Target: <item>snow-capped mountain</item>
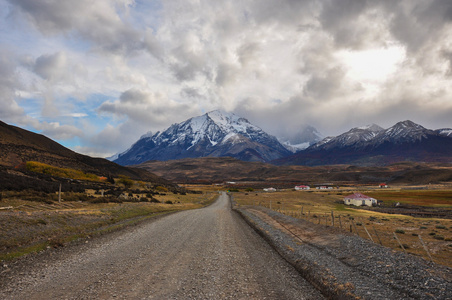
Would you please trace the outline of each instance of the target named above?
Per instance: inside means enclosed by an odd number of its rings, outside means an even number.
[[[312,149],[322,150],[320,149],[326,150],[335,148],[352,147],[356,148],[361,147],[365,145],[370,141],[375,138],[378,134],[384,130],[383,128],[375,124],[374,124],[353,128],[347,132],[340,135],[336,137],[328,137],[320,141],[312,146]]]
[[[294,153],[303,150],[316,143],[323,139],[324,137],[317,129],[313,127],[308,125],[303,130],[296,134],[288,137],[287,136],[279,137],[278,140],[290,151]]]
[[[347,132],[336,137],[328,137],[311,146],[306,149],[286,158],[280,159],[275,163],[279,164],[321,165],[334,164],[377,165],[382,165],[402,161],[435,162],[452,162],[452,129],[447,129],[431,130],[424,127],[411,121],[407,120],[398,123],[388,129],[384,129],[379,126],[374,124],[367,126],[354,128]]]
[[[450,128],[441,128],[443,129],[438,129],[434,131],[441,135],[443,136],[452,137],[452,129]]]
[[[276,138],[266,133],[260,128],[252,124],[247,120],[234,114],[216,110],[197,117],[191,118],[179,124],[174,124],[164,131],[142,136],[130,149],[118,155],[115,162],[124,165],[134,165],[150,160],[166,160],[212,156],[213,157],[229,156],[247,161],[268,161],[284,157],[291,153],[279,143]]]

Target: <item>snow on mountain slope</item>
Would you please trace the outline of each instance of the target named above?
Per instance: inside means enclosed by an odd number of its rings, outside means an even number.
[[[328,150],[326,149],[349,147],[347,146],[359,147],[363,146],[377,136],[380,132],[384,130],[383,128],[375,124],[353,128],[347,132],[335,137],[328,137],[322,140],[310,147],[310,148],[318,150],[321,149]]]
[[[451,137],[452,139],[452,129],[450,128],[441,128],[443,129],[438,129],[434,131],[436,132],[442,136]]]
[[[197,117],[191,118],[179,124],[174,124],[164,131],[151,135],[145,135],[139,140],[127,151],[119,155],[115,162],[126,165],[137,164],[149,160],[167,160],[191,157],[220,156],[231,156],[242,160],[261,161],[267,161],[288,155],[290,152],[281,145],[276,138],[266,133],[260,128],[252,124],[247,120],[234,114],[216,110]]]
[[[452,158],[452,140],[450,136],[452,129],[429,130],[420,125],[408,120],[397,123],[388,129],[384,129],[376,125],[372,125],[354,128],[345,133],[335,137],[328,137],[304,150],[299,152],[294,155],[279,160],[274,163],[281,164],[317,165],[340,164],[373,165],[382,165],[402,161],[435,162],[450,162]]]

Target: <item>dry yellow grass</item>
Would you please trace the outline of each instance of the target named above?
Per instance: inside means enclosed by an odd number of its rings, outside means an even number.
[[[154,196],[162,203],[140,202],[106,203],[73,202],[67,201],[48,203],[28,201],[16,198],[3,198],[0,202],[0,207],[12,207],[13,209],[0,209],[0,260],[7,260],[50,247],[57,247],[62,246],[66,243],[75,239],[83,238],[117,229],[132,224],[166,213],[203,207],[213,202],[218,194],[214,192],[207,192],[200,194],[191,194],[183,195],[170,193]]]
[[[317,224],[333,225],[332,212],[334,216],[334,227],[340,227],[345,231],[357,232],[362,237],[368,239],[372,238],[374,242],[379,243],[399,251],[403,251],[394,236],[394,231],[407,252],[416,255],[429,259],[428,255],[422,245],[418,236],[420,235],[428,248],[435,262],[452,267],[452,220],[448,219],[413,217],[412,216],[393,214],[364,210],[345,205],[340,203],[345,195],[350,193],[335,189],[323,191],[316,190],[304,191],[295,191],[289,190],[265,193],[260,191],[232,193],[237,205],[260,205],[278,211],[291,216],[304,219]],[[452,209],[452,205],[447,205],[447,199],[448,191],[434,191],[431,195],[442,195],[436,199],[441,203],[441,208],[447,208]],[[403,202],[409,192],[404,191],[399,201]],[[433,208],[436,204],[432,196],[428,202]],[[388,190],[387,200],[390,194],[397,196],[397,192]],[[416,193],[417,202],[421,202],[419,198],[419,193]],[[427,191],[424,196],[429,197]],[[386,191],[377,191],[381,194]],[[390,198],[394,201],[398,198]],[[412,198],[408,197],[408,202]]]

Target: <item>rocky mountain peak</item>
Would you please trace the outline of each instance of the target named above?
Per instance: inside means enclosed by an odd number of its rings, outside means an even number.
[[[247,120],[232,113],[215,110],[171,126],[166,130],[150,136],[146,135],[135,143],[130,149],[119,155],[115,162],[126,165],[138,164],[148,160],[165,160],[211,156],[215,157],[228,156],[250,161],[269,161],[291,153],[279,143],[276,138],[268,134],[258,127],[252,124]]]

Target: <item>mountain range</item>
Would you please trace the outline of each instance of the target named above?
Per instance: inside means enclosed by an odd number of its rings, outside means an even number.
[[[164,131],[153,134],[149,133],[143,136],[128,150],[118,155],[114,162],[123,165],[135,165],[151,160],[159,160],[163,161],[176,159],[206,157],[231,157],[246,161],[256,161],[267,162],[288,156],[293,153],[283,146],[275,137],[268,134],[258,127],[252,124],[247,120],[234,114],[216,110],[197,117],[191,118],[179,124],[174,124]]]
[[[452,159],[452,129],[446,128],[435,130],[427,129],[420,125],[408,120],[400,122],[389,128],[385,129],[375,124],[353,128],[349,131],[335,137],[327,137],[322,139],[322,135],[312,126],[308,126],[294,136],[277,138],[265,132],[261,128],[234,114],[216,110],[171,126],[163,132],[149,133],[143,136],[126,151],[116,156],[114,162],[123,165],[137,165],[147,161],[155,160],[164,161],[188,158],[213,157],[231,157],[244,161],[268,162],[278,165],[305,165],[309,166],[335,164],[376,165],[385,165],[402,161],[451,163]]]
[[[335,137],[328,137],[302,151],[274,162],[277,164],[289,165],[293,164],[298,165],[317,165],[340,164],[371,165],[386,165],[397,162],[404,161],[427,162],[439,162],[448,163],[452,162],[452,140],[451,129],[443,129],[433,130],[427,129],[420,125],[408,120],[397,123],[388,129],[384,129],[379,126],[374,124],[362,127],[354,128],[345,133]]]

